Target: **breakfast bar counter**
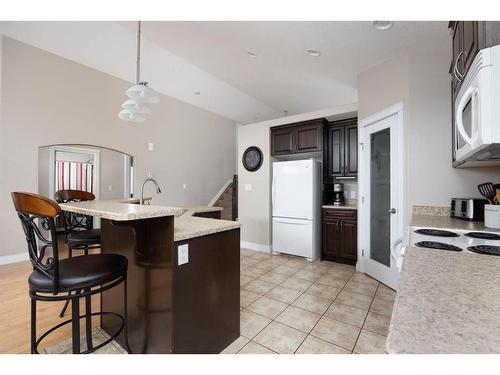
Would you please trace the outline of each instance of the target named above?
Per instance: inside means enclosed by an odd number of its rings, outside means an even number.
[[[133,353],[218,353],[239,337],[240,223],[194,216],[198,212],[220,211],[220,208],[196,207],[192,209],[138,204],[133,200],[91,201],[60,204],[63,210],[101,218],[101,253],[123,254],[128,260],[128,330],[129,344]],[[101,306],[103,311],[123,312],[122,291],[115,288],[102,293]],[[117,329],[115,322],[103,316],[101,327],[109,333]],[[125,347],[122,335],[116,340]]]
[[[417,353],[421,354],[446,353],[475,353],[479,354],[500,353],[500,257],[466,252],[444,251],[411,247],[406,249],[399,288],[396,297],[386,347],[388,353]]]

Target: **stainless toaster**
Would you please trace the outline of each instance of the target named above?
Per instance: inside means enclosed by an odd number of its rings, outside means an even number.
[[[451,198],[450,216],[456,218],[473,221],[484,221],[484,205],[489,203],[486,199],[474,198]]]

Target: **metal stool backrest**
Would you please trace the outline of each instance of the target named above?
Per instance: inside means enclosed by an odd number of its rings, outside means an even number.
[[[93,217],[74,213],[68,211],[64,211],[63,215],[65,231],[66,236],[70,233],[74,231],[83,230],[89,230],[93,228]],[[55,193],[55,199],[57,203],[79,202],[84,201],[90,201],[95,199],[94,194],[85,191],[75,190],[71,190],[60,190]]]
[[[47,198],[40,195],[24,192],[12,192],[11,194],[15,208],[21,221],[22,227],[27,241],[30,260],[34,268],[48,277],[53,280],[53,294],[58,294],[59,276],[59,256],[55,225],[55,218],[61,214],[61,209],[57,203]],[[52,255],[44,261],[46,251],[48,247],[52,248]]]

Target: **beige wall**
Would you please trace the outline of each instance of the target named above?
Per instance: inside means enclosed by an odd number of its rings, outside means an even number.
[[[238,221],[242,224],[241,233],[241,238],[243,245],[259,250],[265,251],[270,249],[271,241],[271,166],[272,162],[270,154],[270,127],[312,119],[326,117],[331,120],[350,117],[354,115],[357,108],[355,104],[338,107],[323,111],[314,112],[246,125],[238,125],[237,135],[238,191],[238,210],[239,216]],[[247,172],[241,162],[243,153],[248,146],[257,146],[263,151],[264,159],[262,167],[257,172]],[[252,191],[245,191],[245,185],[252,185]]]
[[[486,181],[500,179],[499,167],[459,169],[452,168],[451,159],[451,108],[449,66],[451,53],[447,47],[438,50],[425,52],[417,51],[388,61],[358,75],[358,94],[359,118],[361,119],[403,100],[405,111],[405,121],[407,181],[407,210],[409,214],[413,205],[449,206],[451,197],[478,197],[477,184]]]
[[[102,149],[100,155],[101,172],[100,177],[100,199],[111,199],[122,198],[125,196],[124,187],[125,176],[124,163],[124,155],[118,152],[106,149]],[[108,190],[111,185],[112,190]]]
[[[153,204],[188,206],[208,203],[235,171],[235,143],[236,131],[235,122],[163,95],[159,104],[152,106],[152,112],[147,121],[141,124],[122,122],[116,115],[126,97],[124,93],[130,83],[5,37],[3,37],[0,136],[0,235],[3,240],[0,249],[0,255],[26,252],[25,243],[10,198],[10,191],[38,191],[38,146],[54,144],[92,144],[121,150],[135,156],[135,192],[139,192],[141,183],[150,171],[161,185],[164,194],[156,196],[152,187],[148,187],[146,193],[153,197]],[[147,142],[155,142],[154,152],[147,152]]]
[[[365,118],[372,114],[376,113],[393,104],[403,101],[406,108],[409,98],[409,82],[408,77],[409,75],[408,56],[400,56],[400,57],[392,59],[363,72],[358,75],[358,118],[361,119]]]

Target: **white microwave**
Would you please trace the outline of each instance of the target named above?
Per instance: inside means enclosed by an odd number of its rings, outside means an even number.
[[[469,167],[495,165],[500,165],[500,46],[494,46],[479,51],[467,73],[454,103],[454,137],[453,141],[454,165],[458,167]]]

